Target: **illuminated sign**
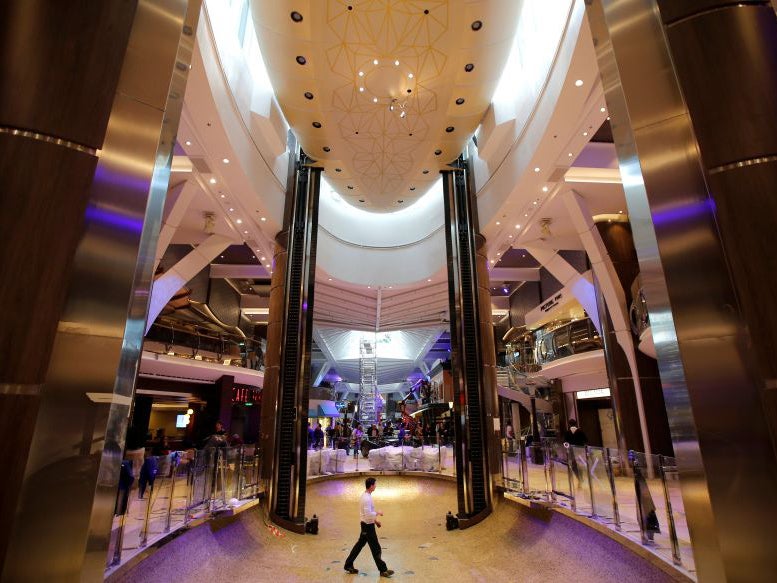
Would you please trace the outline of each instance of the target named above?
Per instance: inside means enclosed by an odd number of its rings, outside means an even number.
[[[578,400],[590,399],[599,398],[607,398],[611,397],[611,393],[609,388],[604,388],[598,389],[579,391],[575,393]]]

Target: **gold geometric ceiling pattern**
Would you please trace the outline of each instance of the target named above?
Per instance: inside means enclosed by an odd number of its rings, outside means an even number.
[[[456,158],[486,112],[513,38],[518,1],[510,0],[309,0],[305,2],[281,2],[277,0],[254,0],[252,7],[257,37],[279,104],[306,153],[323,165],[331,185],[348,202],[366,210],[386,212],[411,204],[437,180],[439,170]]]

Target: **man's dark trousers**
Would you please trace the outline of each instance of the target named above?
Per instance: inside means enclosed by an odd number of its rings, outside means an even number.
[[[359,538],[346,560],[344,568],[353,568],[354,562],[365,545],[369,544],[372,555],[376,565],[381,573],[387,571],[387,565],[381,558],[381,548],[377,536],[375,524],[368,524],[361,521],[361,530]]]

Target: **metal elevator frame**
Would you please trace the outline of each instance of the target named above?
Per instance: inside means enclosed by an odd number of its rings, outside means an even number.
[[[307,457],[307,431],[306,424],[311,372],[310,368],[319,198],[322,168],[313,166],[313,161],[301,151],[295,166],[293,189],[287,196],[288,241],[284,294],[284,311],[282,341],[282,353],[276,414],[275,443],[270,510],[272,520],[287,529],[302,533],[305,527],[305,512]]]
[[[455,430],[458,512],[461,528],[473,525],[489,515],[493,508],[492,490],[493,486],[488,466],[488,429],[485,425],[486,418],[482,366],[478,293],[476,234],[478,229],[477,214],[468,164],[461,156],[452,165],[453,169],[441,171],[443,179],[450,318],[452,370],[454,390],[454,426]]]

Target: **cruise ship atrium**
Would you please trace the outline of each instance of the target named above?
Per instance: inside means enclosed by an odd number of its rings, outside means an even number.
[[[773,296],[777,285],[777,10],[766,0],[80,0],[7,0],[0,4],[0,171],[4,186],[0,211],[0,466],[0,582],[89,582],[398,581],[647,582],[751,583],[777,581],[777,310]]]

